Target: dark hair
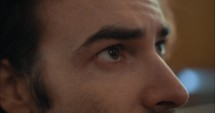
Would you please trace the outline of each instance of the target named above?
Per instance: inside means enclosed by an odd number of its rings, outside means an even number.
[[[40,35],[41,35],[39,19],[37,19],[37,11],[36,4],[38,4],[39,0],[1,0],[0,5],[0,61],[4,59],[7,59],[12,67],[23,75],[29,75],[25,77],[31,77],[33,71],[32,71],[34,64],[35,66],[36,55],[36,51],[39,40]],[[38,79],[39,80],[33,82],[39,84],[40,87],[33,85],[30,90],[34,90],[33,93],[39,93],[37,94],[32,94],[33,97],[39,97],[36,99],[34,99],[39,106],[45,107],[49,106],[47,101],[46,96],[42,95],[38,90],[43,89],[40,80]],[[0,105],[0,113],[4,113]],[[43,102],[39,104],[38,100],[43,100]]]
[[[5,58],[6,58],[15,69],[25,72],[26,71],[30,71],[29,66],[31,66],[33,62],[33,58],[38,40],[39,32],[36,23],[37,23],[35,18],[34,11],[34,1],[36,0],[3,0],[3,4],[1,1],[1,5],[0,36],[0,58],[1,60]]]

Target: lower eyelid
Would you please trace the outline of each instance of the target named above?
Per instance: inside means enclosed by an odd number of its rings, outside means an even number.
[[[110,62],[99,59],[95,59],[95,62],[97,67],[102,69],[105,70],[114,70],[118,68],[116,67],[122,66],[123,62],[120,61],[116,62]]]

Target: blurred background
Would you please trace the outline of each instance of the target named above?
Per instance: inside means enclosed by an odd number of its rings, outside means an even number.
[[[214,0],[169,0],[170,5],[174,15],[176,25],[177,33],[177,39],[175,44],[172,49],[173,49],[172,55],[168,61],[168,63],[177,75],[181,81],[187,89],[190,95],[190,99],[187,105],[183,107],[176,110],[175,113],[215,113],[214,110],[214,68],[215,70],[214,63],[214,20]]]

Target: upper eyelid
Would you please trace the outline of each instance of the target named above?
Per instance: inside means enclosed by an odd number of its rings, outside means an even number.
[[[94,45],[89,46],[85,46],[81,48],[80,48],[73,52],[73,54],[77,57],[81,55],[82,56],[88,56],[93,57],[97,55],[106,49],[112,46],[117,45],[121,45],[122,47],[122,43],[121,41],[113,40],[107,40],[109,41],[105,40],[102,40],[98,41],[99,42],[92,44]]]
[[[122,52],[122,54],[125,49],[124,45],[122,44],[118,44],[120,43],[116,44],[113,44],[108,46],[96,53],[96,56],[101,53],[104,52],[110,48],[114,46],[118,46],[119,48]]]

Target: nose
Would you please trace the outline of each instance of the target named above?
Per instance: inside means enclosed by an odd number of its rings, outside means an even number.
[[[149,81],[147,85],[147,87],[145,87],[145,90],[142,95],[144,106],[146,107],[153,112],[157,113],[169,111],[171,109],[184,105],[187,101],[189,97],[188,93],[187,92],[176,76],[163,60],[160,58],[156,58],[156,60],[152,60],[152,62],[150,62],[151,66],[147,69],[150,74],[150,77],[148,77]]]

